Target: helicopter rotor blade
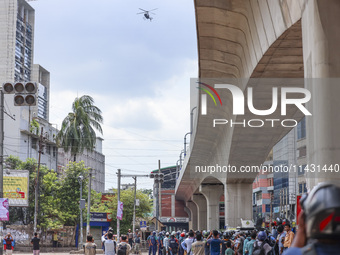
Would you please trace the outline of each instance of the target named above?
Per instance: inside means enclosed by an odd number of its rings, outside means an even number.
[[[139,12],[141,13],[136,13],[139,14],[144,14],[146,12]]]
[[[156,13],[151,12],[151,14],[156,15]]]
[[[149,10],[149,12],[153,11],[158,9],[159,8],[154,8],[156,9]]]
[[[143,9],[139,8],[141,10],[145,12],[149,12]]]

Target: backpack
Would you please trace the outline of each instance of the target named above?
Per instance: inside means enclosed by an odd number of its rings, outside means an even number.
[[[265,242],[262,242],[261,246],[259,246],[257,241],[256,240],[252,255],[265,255],[265,250],[264,248]]]
[[[123,245],[119,245],[117,255],[126,255],[127,253],[127,244],[121,244]]]
[[[175,255],[178,251],[178,242],[177,244],[176,239],[170,239],[169,242],[169,246],[172,250],[173,255],[175,252]]]

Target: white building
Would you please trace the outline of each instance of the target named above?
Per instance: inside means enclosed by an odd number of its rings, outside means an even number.
[[[14,94],[4,94],[5,117],[4,122],[4,153],[5,157],[11,155],[17,156],[24,161],[28,158],[34,158],[38,159],[39,143],[39,136],[43,127],[44,143],[43,153],[41,157],[41,163],[46,165],[48,168],[60,171],[71,159],[68,154],[57,148],[55,139],[58,131],[56,126],[52,125],[49,121],[50,83],[50,74],[46,69],[39,65],[33,64],[34,40],[34,30],[35,10],[24,0],[1,0],[0,11],[0,84],[7,82],[25,82],[32,81],[37,83],[38,89],[36,94],[37,102],[36,106],[14,106]],[[92,168],[94,177],[92,188],[99,192],[104,192],[105,184],[105,157],[102,153],[102,139],[98,137],[96,147],[93,152],[85,152],[81,155],[79,155],[77,160],[83,160],[86,166]],[[36,122],[40,123],[38,128],[31,124]]]

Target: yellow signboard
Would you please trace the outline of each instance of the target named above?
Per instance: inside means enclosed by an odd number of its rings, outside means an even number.
[[[29,183],[29,171],[25,170],[13,170],[5,171],[7,170],[3,171],[6,173],[3,178],[3,182],[4,198],[8,198],[9,200],[9,205],[12,206],[28,206]]]

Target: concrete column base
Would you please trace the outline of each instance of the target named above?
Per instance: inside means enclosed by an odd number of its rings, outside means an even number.
[[[198,212],[196,204],[193,202],[189,201],[187,202],[186,203],[186,207],[190,210],[191,214],[191,224],[189,224],[189,228],[195,230],[197,230],[197,225],[198,215],[197,210]]]
[[[210,230],[215,230],[219,229],[219,204],[220,198],[223,193],[224,188],[223,184],[219,184],[213,185],[201,185],[199,189],[199,192],[203,194],[206,199],[207,203],[207,229]]]
[[[207,202],[205,196],[200,194],[196,194],[192,196],[192,201],[197,205],[198,213],[198,230],[206,230],[207,228]]]
[[[224,190],[225,192],[225,224],[229,227],[234,227],[241,226],[241,218],[244,220],[252,220],[252,184],[245,184],[241,183],[235,184],[231,184],[227,183]]]

